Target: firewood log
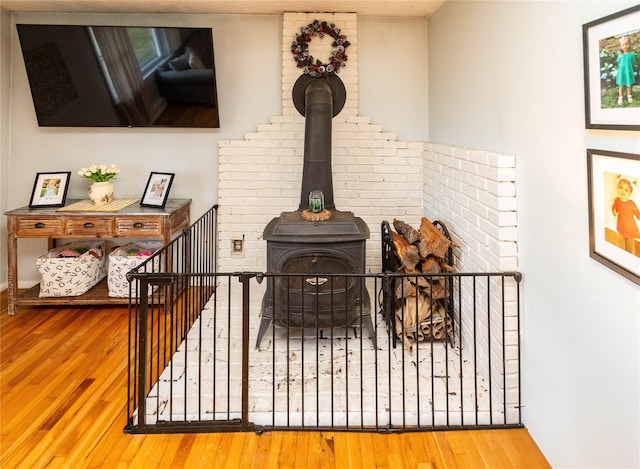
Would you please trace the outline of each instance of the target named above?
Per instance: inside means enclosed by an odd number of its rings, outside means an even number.
[[[427,238],[421,237],[419,241],[416,244],[420,257],[424,259],[431,255],[432,255],[431,248],[429,241]]]
[[[393,221],[393,225],[397,232],[403,236],[409,244],[413,244],[420,240],[420,235],[419,231],[412,227],[408,224],[400,220],[394,219]]]
[[[435,283],[435,288],[432,289],[431,295],[433,299],[443,299],[447,298],[450,293],[445,282],[444,278],[441,278],[439,282]]]
[[[441,263],[440,259],[432,255],[430,255],[420,261],[420,271],[425,274],[434,274],[442,272],[441,267]]]
[[[412,283],[405,277],[403,277],[401,282],[396,280],[395,285],[395,295],[396,299],[403,298],[407,296],[415,296],[417,292],[416,286]]]
[[[430,221],[426,217],[422,217],[419,231],[422,236],[418,247],[421,257],[426,257],[431,254],[437,257],[444,258],[449,248],[454,246],[454,243],[450,240]]]
[[[405,273],[413,275],[405,278],[410,283],[419,287],[426,287],[429,285],[430,277],[425,276],[422,272],[418,270],[414,270],[410,271],[405,270]]]
[[[441,271],[452,272],[455,270],[452,266],[442,261],[439,264]]]
[[[413,270],[421,259],[417,247],[408,243],[404,237],[396,233],[392,232],[393,244],[394,252],[404,268],[408,270]]]
[[[442,278],[434,279],[432,278],[430,282],[425,286],[421,288],[423,292],[433,299],[444,299],[447,295],[447,290],[446,285]]]
[[[405,273],[412,275],[405,278],[406,280],[415,285],[422,288],[429,287],[433,283],[443,282],[443,277],[435,277],[431,274],[424,274],[418,270],[409,271],[405,270]]]

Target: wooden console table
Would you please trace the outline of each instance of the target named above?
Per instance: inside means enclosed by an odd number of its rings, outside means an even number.
[[[107,239],[119,238],[162,239],[164,244],[169,243],[173,234],[190,226],[190,199],[168,199],[164,208],[141,207],[137,203],[113,212],[75,211],[61,211],[55,208],[33,208],[25,207],[7,212],[8,248],[8,312],[11,316],[16,313],[19,305],[92,304],[96,305],[113,304],[128,304],[128,298],[109,298],[105,279],[84,295],[73,297],[39,297],[39,284],[18,296],[17,247],[18,238],[47,238],[50,250],[54,245],[54,239],[102,238]],[[77,201],[69,200],[67,206]]]

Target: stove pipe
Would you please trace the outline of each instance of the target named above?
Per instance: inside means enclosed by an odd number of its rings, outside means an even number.
[[[300,203],[298,210],[302,211],[309,208],[309,193],[314,190],[321,190],[324,195],[324,207],[329,210],[336,210],[333,198],[333,189],[331,159],[332,139],[332,118],[342,110],[346,97],[346,93],[343,83],[337,76],[333,75],[327,78],[312,78],[307,75],[303,75],[294,83],[293,98],[296,108],[305,118],[305,130],[303,170]]]

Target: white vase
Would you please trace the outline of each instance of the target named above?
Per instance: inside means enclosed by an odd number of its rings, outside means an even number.
[[[114,184],[110,181],[106,181],[104,182],[95,182],[90,185],[88,194],[90,199],[95,206],[99,206],[104,205],[109,203],[113,200],[114,188]]]

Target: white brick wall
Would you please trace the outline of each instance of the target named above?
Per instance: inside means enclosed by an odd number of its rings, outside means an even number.
[[[424,156],[424,204],[426,216],[432,220],[440,220],[449,228],[452,238],[457,246],[454,250],[455,265],[457,270],[463,272],[482,272],[513,271],[518,269],[516,182],[515,177],[515,157],[493,153],[435,144],[426,144]],[[484,282],[478,282],[474,293],[470,287],[462,296],[462,305],[458,306],[463,333],[462,347],[476,354],[480,363],[488,364],[488,350],[492,350],[494,363],[500,363],[503,343],[502,333],[504,329],[507,383],[517,379],[518,349],[511,344],[516,344],[518,337],[516,283],[508,277],[505,281],[505,300],[495,297],[487,298]],[[498,278],[490,280],[494,294],[500,293],[502,286]],[[495,372],[494,383],[501,392],[503,375]],[[473,323],[474,316],[482,319],[476,324],[475,335],[468,325]],[[503,306],[505,319],[504,328],[502,322]],[[515,396],[507,396],[514,402]]]
[[[448,227],[457,246],[454,252],[457,270],[471,272],[484,272],[517,270],[517,219],[515,165],[515,157],[488,152],[436,144],[426,144],[424,156],[424,183],[423,187],[425,215],[432,220],[438,219]]]

